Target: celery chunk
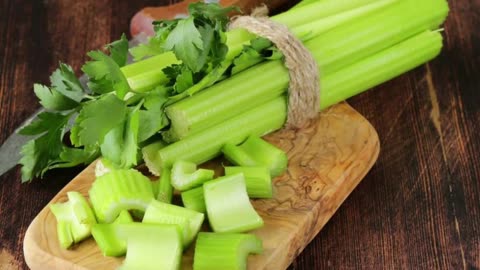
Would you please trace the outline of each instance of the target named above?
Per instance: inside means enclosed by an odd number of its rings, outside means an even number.
[[[97,178],[93,184],[89,192],[90,198],[92,204],[99,222],[104,223],[109,223],[114,221],[122,210],[138,210],[143,213],[146,208],[154,197],[152,185],[150,179],[138,172],[139,171],[133,170],[116,170]]]
[[[205,183],[203,187],[208,218],[211,226],[214,232],[244,232],[258,228],[264,225],[262,218],[257,213],[250,202],[247,194],[245,182],[243,174],[238,174],[227,176]]]
[[[91,235],[91,228],[96,222],[95,216],[86,199],[78,192],[67,192],[68,201],[63,203],[50,204],[50,209],[56,218],[57,222],[57,233],[60,244],[62,248],[67,249],[73,245],[85,239]]]
[[[201,232],[198,236],[195,248],[194,261],[193,270],[222,270],[226,269],[233,270],[243,270],[247,269],[247,258],[250,253],[259,254],[263,252],[262,242],[259,238],[252,234],[212,233]]]
[[[182,232],[182,240],[184,247],[187,247],[193,240],[199,231],[204,220],[204,214],[178,206],[153,200],[147,208],[143,219],[141,223],[156,224],[170,224],[177,225]]]

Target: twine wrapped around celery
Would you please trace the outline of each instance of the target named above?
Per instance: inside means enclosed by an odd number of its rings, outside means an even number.
[[[273,42],[284,55],[286,68],[288,69],[290,78],[288,94],[288,115],[286,125],[287,128],[298,128],[305,127],[313,119],[318,115],[320,88],[318,66],[313,56],[300,40],[295,37],[285,25],[272,21],[267,17],[268,8],[264,5],[253,10],[251,16],[240,16],[234,17],[230,25],[230,29],[243,28],[256,35],[266,38]]]

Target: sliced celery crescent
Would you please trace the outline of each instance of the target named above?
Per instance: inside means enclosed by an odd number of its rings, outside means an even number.
[[[204,214],[178,206],[153,200],[146,210],[142,223],[155,224],[170,224],[177,225],[180,229],[182,233],[182,240],[184,247],[187,247],[193,240],[199,231],[204,220]]]
[[[200,232],[198,236],[195,249],[193,270],[243,270],[247,269],[247,258],[250,253],[259,254],[263,252],[262,242],[259,238],[252,234],[213,233]]]
[[[166,270],[176,270],[180,268],[181,257],[183,249],[181,240],[182,238],[180,230],[177,225],[167,225],[136,223],[121,224],[117,223],[111,224],[96,224],[94,232],[95,239],[101,248],[104,255],[111,256],[121,256],[126,254],[126,258],[123,264],[119,269],[128,270],[132,269],[139,270],[159,269]]]
[[[204,193],[207,212],[210,224],[214,232],[244,232],[258,228],[264,225],[262,218],[257,213],[250,202],[247,192],[243,174],[237,174],[235,175],[222,177],[204,184]]]
[[[205,169],[198,169],[195,163],[183,161],[179,160],[174,163],[172,168],[171,175],[171,182],[173,187],[178,190],[183,191],[191,189],[197,187],[201,185],[205,182],[213,179],[214,175],[214,171]]]
[[[116,170],[97,178],[93,184],[89,192],[90,198],[92,204],[99,222],[102,223],[109,223],[114,221],[122,210],[137,210],[144,212],[146,208],[154,197],[153,189],[150,179],[138,172],[139,171],[133,170]]]
[[[67,192],[68,202],[51,204],[50,208],[57,221],[57,233],[61,247],[66,249],[90,236],[91,234],[91,228],[96,222],[95,216],[86,199],[78,192]]]

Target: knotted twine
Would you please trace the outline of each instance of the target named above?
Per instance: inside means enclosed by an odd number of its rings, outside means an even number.
[[[318,66],[312,55],[309,51],[290,31],[285,25],[273,21],[267,17],[268,10],[265,5],[255,9],[250,16],[237,16],[233,18],[229,26],[230,29],[243,28],[252,33],[270,40],[284,55],[286,67],[289,71],[290,80],[288,92],[288,112],[286,128],[301,128],[306,126],[318,115],[320,88],[319,83]]]

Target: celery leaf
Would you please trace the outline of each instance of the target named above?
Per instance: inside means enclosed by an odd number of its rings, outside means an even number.
[[[77,107],[78,103],[62,94],[54,88],[50,88],[46,86],[39,84],[34,84],[34,92],[39,99],[42,106],[50,110],[61,111],[73,109]]]
[[[106,95],[96,100],[86,102],[80,112],[71,131],[71,136],[70,136],[72,143],[76,146],[90,146],[100,144],[103,142],[105,135],[118,125],[123,122],[127,114],[127,108],[124,102],[116,97],[115,95]]]
[[[23,146],[21,151],[22,155],[20,162],[22,166],[21,172],[22,174],[22,182],[25,182],[34,178],[42,176],[44,172],[44,168],[48,167],[49,163],[58,157],[62,150],[62,140],[67,122],[71,115],[64,115],[59,113],[45,112],[38,115],[38,117],[29,125],[20,130],[19,133],[25,135],[41,135],[38,137],[31,140]]]

